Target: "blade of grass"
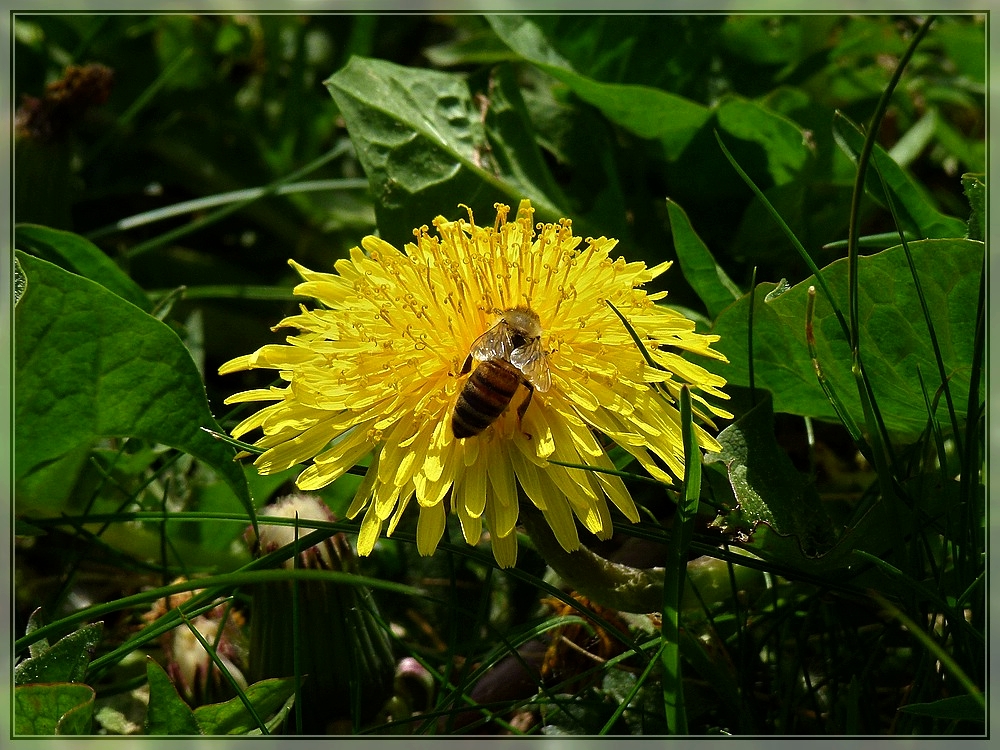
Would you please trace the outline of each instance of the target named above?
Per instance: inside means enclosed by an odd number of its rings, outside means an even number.
[[[974,488],[979,485],[980,459],[979,455],[980,429],[979,387],[985,351],[986,287],[986,269],[981,273],[971,372],[966,417],[965,454],[963,458],[959,482],[960,525],[966,536],[956,561],[956,569],[959,581],[967,581],[971,571],[981,569],[980,561],[983,557],[980,530],[984,524],[979,507],[973,514]],[[975,607],[974,612],[981,613],[983,608]]]
[[[985,699],[980,689],[968,676],[961,667],[944,648],[923,629],[892,603],[876,592],[871,592],[872,598],[877,602],[926,648],[940,664],[943,669],[951,673],[958,681],[981,709],[985,712],[986,708]]]
[[[349,142],[342,142],[304,167],[271,183],[258,191],[254,191],[251,196],[225,206],[201,218],[132,247],[126,252],[126,256],[131,258],[159,248],[217,222],[226,217],[243,209],[260,198],[274,194],[283,186],[295,182],[345,153],[350,147]]]
[[[664,669],[663,682],[663,693],[667,727],[672,734],[686,734],[688,730],[683,688],[680,648],[680,609],[687,569],[687,555],[693,532],[693,523],[697,514],[701,489],[701,454],[694,429],[689,387],[685,385],[680,389],[680,416],[685,458],[685,467],[682,498],[678,504],[673,526],[673,543],[670,547],[664,573],[661,637],[662,641],[661,660]]]
[[[132,121],[152,100],[183,66],[194,52],[193,47],[186,47],[172,60],[119,117],[114,127],[108,130],[106,134],[87,154],[85,161],[91,164],[112,142],[122,137],[122,133]]]
[[[270,195],[284,195],[309,192],[368,189],[368,180],[361,178],[346,178],[342,179],[315,180],[282,184],[276,188],[270,186],[242,189],[181,202],[121,219],[113,224],[99,228],[86,235],[87,239],[94,240],[113,233],[122,232],[187,214],[196,213],[220,206],[243,202],[245,204]],[[344,151],[346,147],[341,147],[340,152]]]
[[[810,286],[807,292],[806,323],[806,338],[809,354],[820,386],[829,400],[841,422],[848,431],[854,441],[868,461],[871,449],[851,415],[826,377],[818,358],[813,325],[813,319],[816,296],[815,286]]]
[[[894,221],[913,282],[921,310],[923,314],[946,402],[954,436],[959,454],[962,454],[962,437],[960,433],[957,416],[952,397],[949,379],[947,375],[939,342],[924,293],[922,284],[918,276],[907,239],[901,229],[895,204],[876,161],[874,163],[876,173],[880,181],[887,205]]]
[[[860,218],[860,203],[863,194],[867,169],[874,147],[877,134],[892,94],[896,87],[907,64],[936,17],[932,15],[927,17],[912,39],[896,67],[875,108],[857,164],[856,175],[851,202],[848,237],[848,273],[849,341],[852,353],[852,367],[864,413],[879,483],[885,500],[895,504],[897,497],[888,472],[888,464],[896,464],[894,453],[879,409],[862,363],[860,344],[858,237]],[[894,509],[900,517],[907,517],[903,509],[898,507]],[[907,554],[906,548],[898,548],[898,553]]]
[[[848,242],[848,284],[850,331],[848,339],[853,350],[857,350],[859,342],[860,323],[858,306],[859,302],[858,287],[858,235],[860,219],[860,205],[863,194],[867,168],[875,144],[875,140],[892,95],[901,77],[902,73],[917,48],[937,16],[931,15],[926,18],[912,38],[882,93],[872,116],[862,149],[858,159],[849,217]]]
[[[960,611],[948,603],[944,597],[924,583],[908,576],[890,563],[877,556],[862,550],[854,550],[853,554],[873,564],[889,577],[911,592],[914,599],[929,602],[946,615],[950,622],[956,629],[972,637],[975,642],[981,645],[985,643],[985,638],[983,634],[976,631]]]
[[[294,711],[296,735],[303,735],[303,711],[301,691],[304,679],[302,667],[301,649],[303,645],[299,636],[302,631],[300,629],[299,582],[296,578],[291,580],[291,613],[293,640],[292,656],[293,666],[293,674],[295,678],[295,696]],[[300,520],[297,510],[294,516],[294,553],[292,557],[293,569],[300,570],[300,552],[303,548],[300,542]]]
[[[944,437],[940,425],[934,417],[935,405],[928,394],[921,370],[918,365],[917,374],[928,417],[928,429],[929,437],[933,437],[942,481],[947,481],[949,474],[947,456]]]
[[[243,690],[233,677],[226,666],[219,657],[215,649],[192,623],[188,616],[182,611],[178,610],[179,617],[199,642],[211,659],[213,663],[236,693],[263,735],[269,735],[269,731]]]
[[[747,344],[748,356],[748,378],[752,407],[756,406],[757,400],[755,383],[753,333],[754,310],[756,286],[757,266],[755,265],[752,271],[749,293]]]
[[[633,481],[637,481],[655,485],[669,489],[677,489],[674,485],[668,484],[660,480],[647,476],[613,469],[609,469],[583,464],[579,464],[549,459],[548,463],[556,465],[598,473],[616,476]]]
[[[844,332],[845,338],[849,338],[849,330],[847,322],[836,303],[828,286],[818,267],[797,237],[760,189],[738,163],[726,147],[720,136],[716,130],[715,137],[726,158],[769,213],[788,238],[817,281],[837,318]]]
[[[661,639],[660,647],[651,659],[625,698],[618,705],[612,715],[598,733],[599,736],[606,736],[627,708],[651,674],[652,670],[658,661],[662,660],[665,647],[666,647],[666,641]]]

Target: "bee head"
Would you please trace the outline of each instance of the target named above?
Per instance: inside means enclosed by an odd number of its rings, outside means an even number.
[[[520,306],[503,311],[503,319],[511,331],[514,348],[518,348],[530,341],[542,336],[542,327],[537,313],[525,306]]]

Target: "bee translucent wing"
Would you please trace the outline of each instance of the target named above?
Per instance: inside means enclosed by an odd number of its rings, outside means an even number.
[[[520,371],[536,390],[543,392],[548,390],[551,385],[551,378],[545,354],[542,348],[540,339],[535,339],[516,349],[509,355],[509,362]]]
[[[485,361],[495,358],[507,359],[511,352],[512,342],[509,328],[503,320],[501,322],[481,335],[473,344],[470,353],[477,361]]]

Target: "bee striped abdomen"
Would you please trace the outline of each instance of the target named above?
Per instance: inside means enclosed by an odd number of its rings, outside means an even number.
[[[452,429],[456,438],[463,438],[478,435],[497,419],[509,405],[523,379],[521,373],[512,365],[502,359],[494,358],[482,362],[470,375],[456,403],[452,419]]]

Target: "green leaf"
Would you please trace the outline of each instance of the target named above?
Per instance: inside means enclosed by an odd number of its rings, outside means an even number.
[[[136,437],[180,449],[212,466],[232,487],[252,520],[256,520],[242,468],[233,461],[233,449],[207,435],[201,428],[219,429],[209,410],[205,390],[195,364],[177,335],[167,326],[94,282],[67,272],[47,262],[21,253],[19,257],[29,285],[15,312],[15,484],[18,513],[33,509],[56,513],[62,509],[43,495],[30,495],[32,474],[104,436]]]
[[[14,262],[14,285],[13,289],[14,303],[15,307],[18,303],[26,290],[26,280],[22,269],[18,260],[15,257]]]
[[[932,390],[939,386],[933,375],[938,369],[902,247],[896,247],[859,259],[859,281],[862,358],[887,427],[900,439],[913,439],[926,427],[927,416],[917,373],[919,369]],[[956,407],[962,420],[969,386],[980,275],[983,271],[984,247],[981,242],[959,239],[916,241],[909,245],[938,336]],[[763,282],[756,291],[754,317],[754,361],[756,385],[773,393],[775,411],[835,420],[835,412],[818,384],[805,341],[805,313],[808,286],[817,284],[812,276],[771,300],[765,298],[775,285]],[[851,368],[851,356],[841,328],[826,299],[818,297],[814,321],[818,359],[826,377],[858,424],[865,422]],[[721,312],[712,331],[722,337],[715,347],[727,356],[730,364],[707,362],[706,367],[725,376],[731,385],[749,386],[746,345],[748,295]],[[846,310],[847,260],[841,259],[821,270],[840,306]],[[941,405],[936,417],[948,422]]]
[[[544,186],[531,181],[539,178],[539,160],[534,155],[525,157],[532,166],[524,167],[506,158],[502,166],[511,170],[507,173],[493,172],[489,156],[490,145],[480,111],[473,100],[464,76],[425,69],[403,67],[383,60],[354,57],[325,82],[342,115],[371,185],[380,230],[388,241],[399,245],[412,240],[412,228],[426,224],[435,213],[450,214],[459,201],[492,220],[494,203],[504,198],[515,206],[523,198],[530,198],[543,219],[555,220],[564,214],[545,191],[554,184],[549,178]],[[522,114],[514,120],[503,118],[503,129],[494,131],[522,145],[532,139],[525,132],[515,138],[510,128],[514,124],[528,124]],[[513,149],[500,142],[497,152],[509,157]],[[510,107],[509,97],[503,104]]]
[[[720,128],[736,138],[758,144],[762,148],[767,170],[775,185],[783,185],[795,179],[808,161],[809,152],[804,143],[805,137],[801,128],[783,116],[756,102],[733,96],[728,96],[719,103],[714,113]]]
[[[90,686],[81,684],[35,684],[15,687],[13,704],[14,720],[13,734],[18,735],[86,735],[91,734],[95,692]]]
[[[509,64],[493,68],[488,106],[485,115],[485,123],[492,147],[487,156],[494,160],[500,174],[515,184],[540,188],[544,195],[551,197],[556,205],[564,206],[569,203],[544,160],[536,139],[514,67]]]
[[[489,15],[487,19],[497,35],[521,57],[568,86],[581,99],[597,108],[610,120],[643,138],[656,139],[661,142],[669,159],[676,159],[711,115],[708,108],[682,97],[657,88],[631,84],[603,83],[579,74],[553,49],[538,26],[523,16],[513,15]]]
[[[203,733],[209,735],[258,733],[256,723],[240,698],[237,697],[223,703],[202,706],[195,709],[194,714]],[[265,720],[270,730],[275,724],[275,720],[280,720],[289,709],[294,695],[295,679],[291,678],[262,680],[248,687],[244,693],[261,717],[267,717],[272,720]]]
[[[668,198],[667,207],[674,244],[683,275],[705,305],[710,318],[715,319],[722,310],[741,296],[740,290],[715,260],[710,251],[694,230],[684,210],[676,203]]]
[[[968,223],[968,230],[967,235],[969,239],[984,241],[986,236],[986,217],[988,213],[987,203],[986,178],[985,174],[964,174],[962,178],[963,190],[969,202],[971,211]]]
[[[885,207],[884,193],[879,174],[893,197],[893,203],[903,230],[914,232],[922,238],[957,238],[966,236],[966,226],[961,220],[944,214],[937,209],[920,184],[898,165],[886,151],[876,144],[872,152],[872,158],[865,179],[866,192],[881,205]],[[860,127],[838,111],[834,120],[834,132],[838,145],[856,165],[863,146],[865,135]]]
[[[797,544],[790,562],[794,562],[802,556],[815,557],[831,547],[834,541],[833,527],[821,504],[814,485],[810,479],[796,470],[787,455],[778,445],[775,438],[770,398],[766,398],[718,435],[722,451],[706,454],[705,464],[724,464],[737,504],[722,525],[728,530],[746,532],[755,546],[760,547],[769,536],[753,534],[763,524],[780,537],[792,537]]]
[[[98,283],[148,313],[152,308],[149,298],[137,284],[99,248],[88,240],[74,233],[31,224],[20,224],[15,227],[15,247],[27,251],[52,263]]]
[[[926,703],[919,703],[902,706],[897,710],[902,712],[942,719],[958,721],[972,721],[981,723],[985,721],[985,713],[981,704],[973,695],[960,695],[946,698]]]
[[[476,30],[466,30],[464,35],[439,44],[423,47],[422,53],[435,68],[445,68],[463,65],[493,65],[513,58],[511,50],[498,39],[488,28]]]
[[[103,623],[95,623],[84,626],[62,638],[50,647],[42,649],[16,666],[14,672],[14,685],[24,685],[38,683],[58,683],[83,681],[88,666],[102,635]]]
[[[197,735],[202,733],[193,711],[181,697],[164,669],[151,657],[147,657],[147,677],[149,688],[149,701],[145,723],[146,733],[150,735]]]

